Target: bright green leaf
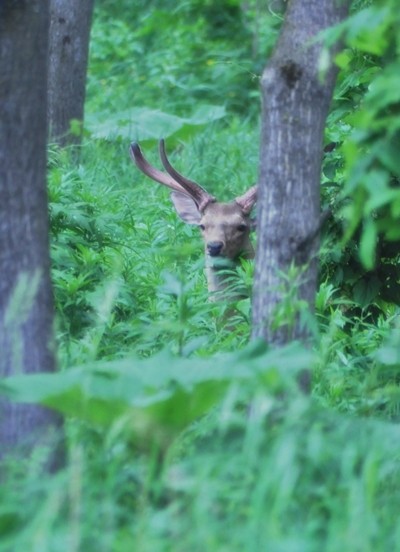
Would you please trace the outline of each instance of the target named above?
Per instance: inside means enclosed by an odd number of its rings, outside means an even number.
[[[362,263],[366,269],[371,270],[374,266],[375,262],[375,258],[377,237],[377,231],[376,224],[374,220],[370,218],[365,221],[364,225],[363,230],[360,242],[360,259]]]

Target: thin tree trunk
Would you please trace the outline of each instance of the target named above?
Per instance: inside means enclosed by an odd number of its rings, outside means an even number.
[[[53,332],[53,305],[50,279],[46,179],[46,101],[48,29],[48,0],[31,0],[25,3],[6,0],[0,7],[0,236],[0,376],[47,371],[53,371],[55,367]],[[25,454],[36,444],[48,442],[49,435],[59,432],[60,418],[52,412],[39,406],[14,404],[0,397],[0,458],[20,446]]]
[[[333,91],[337,71],[332,63],[321,75],[319,68],[321,42],[314,40],[321,31],[341,21],[347,15],[347,1],[337,0],[292,0],[287,8],[284,24],[275,50],[263,74],[261,86],[263,101],[257,222],[258,237],[253,302],[253,338],[260,337],[271,343],[282,344],[292,339],[307,339],[308,332],[304,328],[296,311],[297,299],[306,304],[309,311],[313,312],[317,281],[317,266],[316,257],[319,245],[320,207],[320,178],[324,127]],[[295,281],[283,277],[292,265],[296,274]]]
[[[48,96],[48,111],[49,131],[51,139],[61,146],[80,144],[82,135],[82,127],[84,116],[84,109],[90,30],[94,0],[50,0],[50,30],[49,53]]]

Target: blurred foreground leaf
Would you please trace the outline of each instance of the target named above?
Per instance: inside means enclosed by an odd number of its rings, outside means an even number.
[[[109,426],[122,416],[128,418],[127,427],[139,444],[154,442],[166,444],[191,423],[219,403],[232,385],[242,387],[247,383],[275,394],[291,387],[296,390],[296,375],[299,371],[310,368],[312,361],[312,354],[297,343],[275,351],[265,351],[265,345],[255,342],[242,351],[208,359],[175,357],[167,349],[148,359],[129,358],[112,362],[101,361],[54,374],[18,375],[3,380],[0,392],[16,402],[43,404],[64,414],[98,426]]]

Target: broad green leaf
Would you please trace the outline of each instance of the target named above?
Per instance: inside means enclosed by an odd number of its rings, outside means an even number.
[[[186,137],[196,132],[198,128],[224,117],[226,113],[224,106],[206,105],[200,105],[191,117],[179,117],[162,111],[145,108],[135,108],[110,115],[97,114],[87,118],[86,126],[94,137],[108,139],[124,138],[133,141],[157,140],[175,135],[179,137]]]
[[[375,257],[377,238],[377,229],[375,221],[369,217],[364,224],[363,230],[360,242],[360,259],[362,263],[367,270],[371,270],[375,264]]]
[[[72,368],[60,373],[16,376],[5,379],[0,387],[0,394],[5,394],[14,401],[41,404],[57,410],[67,416],[77,418],[98,426],[109,426],[123,416],[128,420],[128,425],[137,443],[144,445],[155,442],[161,445],[171,441],[178,433],[221,401],[230,387],[245,384],[264,385],[272,389],[281,389],[284,381],[296,381],[294,374],[311,367],[313,355],[296,343],[285,348],[268,352],[263,342],[255,342],[241,352],[208,359],[174,357],[167,349],[149,359],[130,358],[110,362],[102,361],[81,367]]]
[[[382,109],[391,104],[398,103],[400,100],[400,64],[396,63],[388,67],[386,67],[379,77],[375,78],[371,83],[369,91],[365,99],[367,106],[375,111]]]
[[[392,189],[387,189],[380,192],[378,191],[371,197],[368,200],[365,204],[365,208],[364,212],[367,214],[371,213],[372,211],[390,203],[394,200],[399,197],[399,191]]]
[[[371,6],[355,13],[344,23],[347,29],[347,37],[350,44],[354,47],[365,52],[377,55],[382,55],[388,46],[387,27],[390,23],[390,10],[387,8],[380,8],[375,6]]]
[[[399,157],[400,145],[400,141],[398,137],[396,139],[392,138],[386,140],[377,148],[376,153],[377,156],[385,167],[395,175],[400,176],[400,161]]]
[[[400,239],[400,227],[398,223],[398,221],[396,221],[392,223],[390,228],[388,228],[385,232],[385,236],[388,240],[393,241],[399,241]]]
[[[389,178],[387,172],[384,170],[372,169],[364,175],[363,180],[363,185],[370,194],[372,196],[380,194],[386,191]]]
[[[346,69],[349,65],[353,57],[351,50],[347,49],[343,49],[342,51],[335,56],[335,62],[337,66],[341,69]]]
[[[361,279],[355,284],[353,292],[354,296],[354,300],[362,307],[365,307],[372,303],[376,299],[381,288],[381,284],[377,276],[373,275],[369,278]]]

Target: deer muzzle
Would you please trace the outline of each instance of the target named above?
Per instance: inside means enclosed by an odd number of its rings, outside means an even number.
[[[210,256],[215,257],[220,255],[224,245],[222,241],[211,241],[213,242],[208,242],[206,246],[207,250],[207,252]]]

